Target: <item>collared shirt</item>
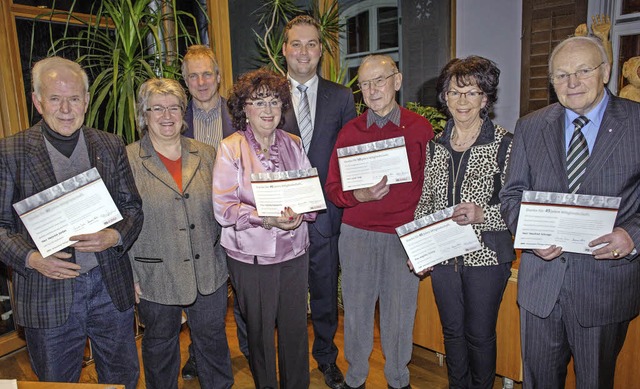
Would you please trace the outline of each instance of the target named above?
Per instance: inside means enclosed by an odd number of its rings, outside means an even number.
[[[194,102],[193,106],[194,139],[212,146],[216,149],[223,137],[221,110],[221,103],[222,99],[218,96],[218,101],[215,107],[208,111],[198,108]]]
[[[309,101],[309,105],[311,116],[312,127],[315,128],[315,124],[316,106],[318,90],[318,75],[313,75],[315,76],[302,85],[308,86],[306,93]],[[290,85],[292,103],[296,117],[299,118],[299,108],[301,96],[301,92],[296,87],[301,84],[295,80],[288,75],[287,75]]]
[[[587,141],[589,152],[591,155],[604,114],[609,101],[609,94],[605,91],[604,96],[598,105],[585,115],[590,120],[581,130]],[[570,143],[574,130],[573,120],[575,120],[580,115],[569,109],[565,109],[565,151],[568,153]]]
[[[399,106],[396,102],[394,107],[388,114],[384,116],[380,116],[370,109],[367,112],[367,128],[371,127],[374,123],[381,128],[385,126],[389,121],[393,123],[397,126],[401,125],[400,124],[400,111]]]

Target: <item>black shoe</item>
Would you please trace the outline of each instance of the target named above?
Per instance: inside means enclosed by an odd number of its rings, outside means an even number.
[[[404,386],[398,389],[412,389],[410,385],[405,385],[407,386]],[[388,389],[397,389],[393,387],[389,385],[388,385]]]
[[[350,386],[345,383],[347,382],[345,382],[342,387],[342,389],[365,389],[365,383],[355,388]]]
[[[325,382],[327,386],[333,389],[339,389],[343,388],[344,377],[341,371],[338,366],[334,363],[327,364],[318,365],[318,369],[323,373]]]
[[[198,376],[195,358],[191,357],[189,357],[189,358],[182,369],[182,378],[185,380],[191,380],[197,377]]]

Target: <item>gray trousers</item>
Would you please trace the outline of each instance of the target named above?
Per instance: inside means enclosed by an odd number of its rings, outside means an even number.
[[[369,358],[372,351],[376,301],[379,301],[381,342],[385,360],[385,378],[390,386],[398,388],[409,384],[409,371],[407,366],[411,359],[412,351],[412,336],[416,310],[419,279],[407,267],[407,256],[397,235],[363,230],[342,223],[339,250],[342,273],[342,291],[344,306],[344,353],[349,366],[344,380],[350,387],[357,387],[365,383],[369,370]]]

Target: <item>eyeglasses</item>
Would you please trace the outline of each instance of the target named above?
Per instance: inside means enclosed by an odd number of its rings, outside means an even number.
[[[571,73],[562,73],[553,75],[553,74],[549,75],[550,78],[553,84],[560,84],[565,83],[569,81],[571,75],[575,75],[577,79],[581,80],[586,79],[592,76],[594,71],[604,64],[606,62],[601,62],[598,66],[591,68],[580,69],[575,72]]]
[[[146,109],[147,112],[151,112],[155,115],[157,116],[161,116],[165,114],[167,111],[172,116],[177,116],[182,113],[182,107],[178,105],[167,106],[169,107],[159,105],[155,105],[151,107]]]
[[[373,86],[380,88],[385,86],[386,85],[389,78],[397,74],[399,72],[395,72],[388,76],[384,77],[379,77],[372,80],[370,80],[357,83],[359,87],[362,91],[370,89]]]
[[[484,95],[484,92],[478,91],[461,92],[453,90],[451,90],[446,92],[446,96],[447,95],[449,99],[456,100],[463,96],[468,100],[474,100],[479,98]]]
[[[260,109],[264,109],[268,106],[275,109],[276,108],[281,108],[282,106],[282,101],[278,99],[274,99],[269,101],[262,100],[248,101],[244,103],[247,105],[251,105],[255,107]]]

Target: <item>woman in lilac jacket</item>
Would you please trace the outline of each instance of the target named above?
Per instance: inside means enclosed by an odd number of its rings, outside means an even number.
[[[284,120],[282,113],[291,106],[289,86],[286,79],[268,70],[262,69],[241,76],[233,87],[228,105],[236,132],[223,140],[220,144],[214,169],[213,193],[215,217],[222,226],[221,243],[225,249],[231,281],[235,289],[241,312],[247,323],[250,365],[256,388],[307,388],[309,384],[309,368],[306,307],[307,293],[309,237],[306,222],[315,220],[315,213],[300,215],[285,207],[280,217],[259,217],[250,181],[252,173],[271,172],[306,169],[311,167],[299,137],[280,130]],[[278,330],[280,386],[276,375],[276,353],[274,338],[276,325]]]

